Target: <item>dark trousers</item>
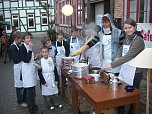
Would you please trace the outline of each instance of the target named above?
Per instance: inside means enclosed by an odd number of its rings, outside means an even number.
[[[23,88],[17,88],[16,86],[16,92],[17,98],[17,102],[20,106],[21,103],[26,103],[26,97],[27,93],[26,95],[26,89],[22,87]]]
[[[138,89],[139,89],[140,83],[143,77],[143,72],[142,71],[138,73],[135,73],[134,79],[133,82],[133,86]],[[116,114],[124,114],[125,110],[124,106],[120,106],[119,108],[118,106],[118,113]],[[130,106],[128,114],[133,114],[133,105],[130,105]]]
[[[45,103],[47,106],[48,107],[53,106],[57,106],[61,104],[61,99],[59,95],[57,94],[54,95],[44,96],[43,95]]]
[[[33,111],[37,110],[37,106],[35,104],[35,99],[36,95],[35,91],[35,87],[28,87],[30,88],[26,88],[27,94],[27,103],[29,112],[33,112]]]

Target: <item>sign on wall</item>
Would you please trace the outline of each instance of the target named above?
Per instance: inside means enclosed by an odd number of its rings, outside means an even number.
[[[103,16],[102,14],[98,15],[96,17],[96,25],[102,26],[101,25],[101,20]]]
[[[145,46],[148,48],[152,48],[152,23],[138,23],[137,25],[137,29],[139,32],[140,30],[142,34],[145,42]]]

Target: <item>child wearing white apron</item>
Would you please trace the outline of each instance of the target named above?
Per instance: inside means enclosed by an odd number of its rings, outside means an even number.
[[[57,83],[58,83],[55,77],[54,72],[54,63],[51,57],[48,56],[49,52],[48,53],[48,48],[47,46],[43,46],[41,47],[41,51],[42,57],[40,62],[41,66],[41,69],[38,69],[38,73],[42,87],[42,94],[44,98],[44,100],[49,110],[53,111],[56,108],[54,107],[63,108],[63,107],[60,103],[58,95],[58,90]],[[55,101],[56,100],[58,101]]]

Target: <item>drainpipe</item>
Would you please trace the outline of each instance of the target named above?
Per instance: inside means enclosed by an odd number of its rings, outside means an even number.
[[[91,23],[90,22],[90,0],[88,0],[87,3],[87,24]]]
[[[110,10],[111,18],[113,21],[114,17],[114,0],[110,0]]]
[[[82,0],[82,31],[85,27],[85,0]]]

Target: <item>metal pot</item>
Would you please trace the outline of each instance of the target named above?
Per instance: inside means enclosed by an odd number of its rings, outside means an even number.
[[[84,76],[89,74],[89,65],[85,63],[75,63],[71,65],[72,75],[72,77],[76,78],[80,78],[80,79]]]

